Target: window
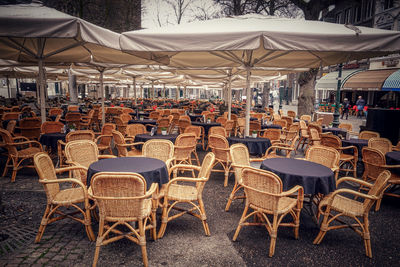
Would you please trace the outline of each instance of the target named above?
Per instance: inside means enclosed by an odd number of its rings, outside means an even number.
[[[373,11],[373,0],[369,0],[366,2],[365,13],[365,18],[367,19],[371,17],[372,17]]]
[[[342,21],[342,13],[337,13],[336,16],[336,23],[341,24],[342,23],[341,19]]]
[[[346,9],[344,12],[344,23],[346,24],[350,24],[352,23],[351,18],[351,9]]]
[[[354,21],[357,22],[361,21],[361,6],[356,6],[354,9]]]
[[[391,0],[384,0],[383,7],[384,10],[389,9],[393,7],[393,2],[395,1]]]

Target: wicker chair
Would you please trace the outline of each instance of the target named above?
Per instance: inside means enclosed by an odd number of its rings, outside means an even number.
[[[205,150],[204,133],[204,128],[200,126],[187,126],[189,127],[185,128],[185,132],[183,133],[192,133],[196,135],[196,139],[199,145],[200,144],[202,146],[203,150]],[[200,164],[200,162],[197,163]]]
[[[120,119],[124,122],[122,123],[128,124],[129,121],[133,119],[132,116],[127,113],[123,112],[120,116]]]
[[[69,105],[67,109],[68,112],[72,111],[76,112],[79,111],[79,106],[75,105]]]
[[[19,128],[21,132],[20,135],[25,137],[31,140],[38,140],[40,136],[41,130],[41,119],[37,117],[28,117],[30,118],[25,118],[20,121],[18,129]]]
[[[156,120],[158,120],[160,116],[160,112],[156,111],[152,111],[151,113],[150,111],[149,118],[149,119]]]
[[[382,137],[376,138],[378,137],[373,137],[368,140],[368,147],[377,149],[383,153],[384,155],[387,153],[392,151],[392,144],[390,140],[386,138],[380,138]]]
[[[2,118],[3,122],[5,120],[18,120],[19,118],[20,112],[5,112],[7,113],[3,113]]]
[[[141,134],[145,134],[147,133],[146,126],[145,126],[142,124],[129,124],[126,129],[127,138],[128,137],[130,137],[134,139],[136,135]]]
[[[231,161],[229,153],[230,153],[229,144],[227,140],[224,136],[213,134],[209,136],[209,146],[214,154],[215,154],[215,162],[212,167],[212,171],[217,172],[224,172],[225,179],[224,180],[224,186],[225,188],[228,184],[228,179],[231,167]],[[221,165],[223,169],[222,170],[218,170],[214,169],[217,165]]]
[[[320,145],[321,143],[321,139],[320,134],[316,128],[312,127],[311,127],[308,129],[309,133],[309,144],[308,144],[306,149],[308,149],[309,146]]]
[[[251,162],[261,161],[265,159],[250,159],[248,149],[246,145],[239,143],[237,143],[230,146],[230,154],[232,162],[232,167],[234,171],[235,179],[235,183],[233,188],[228,199],[225,209],[225,211],[229,211],[230,205],[234,199],[243,199],[246,197],[244,194],[239,196],[236,195],[239,190],[243,188],[242,183],[242,172],[243,166],[250,166]]]
[[[112,135],[112,131],[116,129],[116,125],[112,123],[105,123],[102,127],[101,131],[100,133],[96,133],[96,135],[98,135],[95,140],[96,143],[98,147],[100,153],[104,152],[104,151],[108,150],[109,154],[113,154],[111,147]]]
[[[304,120],[302,120],[299,122],[300,128],[300,139],[296,148],[297,150],[299,147],[301,143],[303,148],[305,144],[309,142],[309,138],[310,138],[307,125],[306,124]],[[303,116],[305,116],[304,114]]]
[[[17,137],[13,137],[7,130],[0,129],[0,135],[8,152],[8,156],[7,161],[4,167],[4,170],[2,176],[3,177],[7,174],[9,166],[13,168],[12,169],[11,182],[15,182],[16,176],[18,170],[24,167],[28,167],[33,168],[33,165],[23,165],[21,164],[27,160],[31,160],[36,153],[44,151],[43,150],[42,146],[38,141],[30,140],[25,137],[21,136]]]
[[[287,124],[286,128],[288,129],[293,123],[293,118],[288,116],[282,116],[281,118],[282,120],[286,120]]]
[[[179,129],[179,133],[184,133],[185,129],[190,126],[191,126],[191,121],[186,119],[179,119],[178,126]]]
[[[243,167],[242,176],[242,184],[244,188],[246,196],[246,202],[244,210],[233,238],[235,242],[243,226],[258,225],[266,227],[271,237],[269,253],[269,258],[274,255],[278,229],[279,226],[294,227],[294,235],[297,240],[298,236],[300,219],[300,213],[302,208],[304,195],[303,192],[303,187],[297,185],[288,191],[282,192],[282,182],[278,176],[274,173],[250,167]],[[293,217],[293,222],[282,222],[282,219],[289,214]],[[263,219],[253,222],[245,222],[250,218],[256,218],[258,217]],[[297,192],[296,198],[289,197]],[[267,215],[272,215],[272,220],[269,219]],[[250,208],[254,211],[249,212]]]
[[[358,139],[364,139],[369,140],[371,138],[375,138],[373,137],[379,138],[380,136],[381,135],[377,132],[369,131],[362,131],[359,135]]]
[[[81,166],[85,169],[75,170],[73,173],[75,178],[79,179],[86,186],[87,178],[87,170],[92,163],[98,161],[99,159],[110,158],[114,158],[114,155],[99,155],[99,151],[97,146],[95,142],[88,140],[74,140],[76,141],[71,141],[66,144],[65,149],[66,163],[67,163],[73,166]]]
[[[175,165],[169,170],[170,174],[175,173],[182,168],[186,170],[190,168],[199,172],[197,178],[176,177],[172,178],[165,187],[163,194],[163,200],[162,223],[158,234],[158,238],[162,238],[164,236],[167,225],[168,222],[185,214],[189,214],[201,220],[206,235],[209,236],[210,232],[209,227],[207,223],[205,210],[202,197],[202,192],[206,183],[209,178],[211,170],[215,160],[215,155],[210,152],[204,158],[201,167],[192,165]],[[193,206],[191,209],[186,209],[179,207],[180,202],[181,203],[189,204]],[[173,208],[181,212],[170,216],[169,214]],[[198,213],[195,212],[197,209]]]
[[[81,115],[80,113],[74,112],[70,112],[65,115],[65,119],[66,125],[75,125],[78,130],[80,129]]]
[[[168,169],[169,169],[174,161],[174,145],[171,141],[167,140],[159,139],[152,139],[145,142],[142,148],[142,152],[144,157],[156,158],[165,162]]]
[[[374,183],[377,178],[381,172],[385,170],[389,170],[389,171],[393,169],[400,168],[400,165],[387,165],[385,155],[380,151],[376,149],[368,147],[363,147],[362,152],[362,158],[364,166],[363,180],[367,182]],[[386,189],[400,185],[400,176],[391,171],[391,176]],[[384,194],[394,197],[400,197],[400,195],[394,193],[387,190]],[[383,194],[378,200],[375,209],[377,212],[380,208],[381,201]],[[362,186],[359,190],[363,190]]]
[[[334,148],[325,146],[317,145],[313,146],[312,146],[307,150],[305,155],[305,159],[325,166],[331,169],[335,174],[335,181],[337,181],[339,172],[340,153]]]
[[[216,134],[226,137],[227,136],[225,128],[221,126],[214,126],[209,129],[209,133],[207,134],[211,135]]]
[[[7,124],[6,130],[12,135],[14,135],[14,133],[16,126],[17,121],[15,120],[10,120]]]
[[[287,112],[287,116],[288,116],[294,119],[295,117],[296,119],[296,112],[294,111],[288,110]]]
[[[94,122],[93,117],[94,119],[95,110],[91,109],[86,116],[82,116],[81,118],[80,127],[81,129],[85,129],[92,130]]]
[[[339,184],[345,181],[350,181],[367,187],[369,190],[367,194],[362,193],[349,189],[338,189],[324,198],[319,205],[319,214],[324,215],[319,233],[313,243],[317,245],[321,243],[327,231],[337,229],[350,228],[360,235],[364,239],[365,251],[368,257],[372,258],[372,252],[370,240],[369,223],[369,212],[376,199],[377,201],[384,190],[387,183],[390,178],[390,171],[383,171],[378,177],[375,182],[376,183],[371,184],[361,180],[349,177],[342,178],[337,182]],[[341,219],[342,216],[352,218],[355,222],[355,224],[344,224]],[[356,197],[360,197],[365,200],[362,202],[357,201],[342,195],[344,194],[350,194]],[[339,225],[329,225],[334,221],[343,223]]]
[[[300,120],[311,122],[311,116],[309,115],[302,115],[300,118]]]
[[[325,135],[321,136],[321,145],[331,147],[337,149],[340,154],[340,161],[339,170],[347,172],[352,171],[354,177],[357,177],[357,168],[358,154],[358,150],[356,146],[352,146],[342,147],[342,143],[339,137],[338,137],[334,135]],[[352,155],[348,153],[344,153],[345,150],[349,151],[353,151]],[[349,165],[347,168],[343,168],[345,164]]]
[[[213,113],[209,113],[205,115],[205,121],[211,120],[211,122],[214,122],[215,120],[215,114]]]
[[[114,117],[114,122],[116,126],[116,130],[122,133],[124,137],[126,134],[126,128],[128,124],[123,121],[120,117]]]
[[[260,136],[261,135],[263,131],[261,129],[261,123],[258,121],[250,121],[249,124],[249,134],[252,134],[254,131],[257,132],[257,136]]]
[[[299,138],[297,134],[294,138],[287,142],[283,143],[276,142],[266,150],[265,154],[262,159],[275,158],[279,158],[283,157],[290,158],[292,151],[295,155],[296,153],[296,149],[295,147],[297,142]],[[278,154],[278,151],[281,151],[281,154]],[[284,151],[284,155],[280,155],[283,153]]]
[[[223,117],[218,117],[215,121],[215,122],[220,123],[222,127],[225,127],[225,124],[227,120],[227,118]]]
[[[59,162],[59,166],[62,167],[67,165],[64,164],[65,154],[64,149],[66,144],[70,141],[79,140],[87,140],[94,141],[94,135],[93,131],[89,130],[79,130],[77,131],[70,132],[66,135],[65,140],[67,141],[58,140],[57,146],[57,150]]]
[[[172,126],[170,121],[169,118],[165,117],[161,117],[157,122],[157,134],[161,134],[162,128],[165,128],[167,130],[167,134],[169,134],[172,129]]]
[[[41,126],[41,134],[54,133],[61,133],[63,129],[64,125],[63,123],[54,121],[45,121],[47,122],[43,122]]]
[[[97,265],[101,246],[105,245],[123,238],[126,238],[141,246],[143,262],[144,266],[148,266],[148,262],[146,246],[146,230],[151,230],[152,237],[156,241],[156,210],[157,206],[155,196],[158,187],[157,183],[153,183],[150,189],[146,192],[146,181],[141,175],[134,173],[114,173],[102,172],[94,175],[91,184],[91,197],[95,199],[99,209],[99,230],[96,244],[96,248],[93,262],[93,266]],[[116,229],[117,225],[122,225],[129,229],[129,233],[124,233]],[[137,228],[134,228],[130,222],[136,222]],[[108,237],[111,233],[117,236]],[[108,226],[108,222],[112,223],[112,226]]]
[[[49,111],[49,116],[53,116],[62,115],[63,113],[63,109],[59,108],[51,108]]]
[[[271,129],[268,129],[262,130],[263,134],[262,138],[268,138],[270,140],[271,144],[280,143],[281,143],[281,129],[269,128]]]
[[[133,143],[133,139],[131,138],[124,138],[124,136],[119,131],[113,130],[112,133],[113,138],[115,146],[117,147],[118,155],[120,157],[126,157],[139,156],[143,153],[134,146],[145,144],[143,142],[139,142]],[[131,150],[126,149],[131,147]]]
[[[47,153],[38,153],[34,155],[34,165],[39,177],[39,181],[43,186],[47,196],[47,205],[34,243],[40,242],[45,230],[46,226],[61,219],[70,218],[85,225],[87,235],[90,241],[94,241],[94,235],[91,227],[90,206],[88,198],[88,194],[86,186],[80,181],[74,178],[66,178],[58,179],[56,174],[64,172],[77,170],[83,167],[75,166],[58,169],[55,169],[52,161]],[[60,190],[60,183],[70,183],[77,187]],[[74,208],[78,211],[71,213],[65,213],[59,210],[61,207],[70,208]],[[83,218],[72,216],[76,214],[82,214]],[[83,202],[83,209],[77,205]]]
[[[174,156],[175,160],[174,164],[188,164],[192,165],[191,157],[192,153],[193,152],[194,152],[196,156],[196,160],[199,164],[199,160],[196,151],[197,140],[196,139],[196,135],[191,133],[183,133],[185,134],[181,134],[176,138],[174,148]]]
[[[234,127],[234,123],[236,123],[232,120],[227,120],[224,127],[225,127],[225,129],[227,136],[228,137],[232,135]]]
[[[238,118],[237,121],[237,125],[235,133],[235,135],[244,136],[245,122],[245,118]]]

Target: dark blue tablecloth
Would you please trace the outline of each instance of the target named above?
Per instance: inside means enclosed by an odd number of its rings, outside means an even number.
[[[198,120],[203,118],[203,115],[197,114],[189,114],[189,116],[192,122],[194,121],[198,121]]]
[[[237,143],[242,143],[246,145],[248,149],[250,154],[255,155],[262,156],[271,145],[270,139],[266,138],[254,138],[248,137],[244,138],[236,137],[229,137],[228,139],[229,145],[231,145]]]
[[[169,140],[174,143],[178,135],[179,134],[161,135],[155,135],[151,136],[150,134],[139,134],[135,136],[134,142],[145,142],[152,139],[164,139]],[[139,146],[134,146],[138,148],[136,149],[141,149],[142,145],[137,145]]]
[[[283,190],[286,191],[292,188],[296,185],[301,185],[304,189],[304,193],[314,195],[320,193],[326,195],[335,190],[336,186],[334,175],[332,170],[320,164],[308,161],[289,158],[274,158],[270,159],[267,159],[263,161],[260,168],[264,170],[270,171],[276,174],[281,178],[283,185]]]
[[[211,127],[217,126],[221,126],[221,124],[219,123],[213,122],[209,123],[199,122],[194,121],[196,122],[192,122],[192,125],[195,126],[202,126],[204,128],[204,132],[207,137],[208,133],[208,132]]]
[[[39,139],[39,142],[43,145],[50,147],[52,152],[57,152],[57,146],[58,140],[61,140],[65,142],[66,133],[49,133],[47,134],[42,134]]]
[[[164,162],[160,160],[152,158],[140,157],[120,157],[118,158],[104,159],[93,163],[89,166],[87,174],[87,186],[89,187],[92,176],[96,173],[101,172],[133,172],[141,174],[145,178],[147,185],[147,189],[149,189],[152,183],[157,183],[161,186],[169,181],[167,168]]]
[[[386,153],[385,158],[386,156],[386,161],[387,165],[400,165],[400,151],[394,151]],[[400,168],[394,168],[389,170],[395,174],[400,176]]]
[[[156,126],[157,121],[155,120],[145,119],[143,120],[131,120],[127,123],[130,124],[137,124],[137,123],[145,125],[148,124],[148,125],[152,125]],[[148,131],[151,131],[152,126],[146,126],[146,130]]]
[[[323,127],[322,132],[332,132],[334,135],[345,138],[347,133],[347,130],[345,129],[334,127],[330,127],[332,128],[324,128]]]
[[[267,129],[282,129],[282,126],[280,125],[275,124],[271,124],[269,125],[261,125],[261,128],[262,130]]]
[[[362,159],[362,149],[364,146],[368,146],[368,140],[362,139],[351,139],[347,140],[342,140],[342,147],[351,146],[356,146],[358,150],[359,160],[360,162]],[[353,154],[353,151],[349,150],[344,150],[343,152],[347,154]]]

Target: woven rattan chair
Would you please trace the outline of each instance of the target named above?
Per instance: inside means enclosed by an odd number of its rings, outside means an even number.
[[[227,136],[225,128],[221,126],[214,126],[209,129],[209,135],[216,135],[214,134],[220,135],[225,137]]]
[[[243,167],[242,176],[242,184],[244,188],[246,196],[246,202],[244,210],[233,238],[235,242],[243,226],[258,225],[264,226],[268,231],[271,239],[270,243],[269,256],[272,257],[275,251],[275,247],[279,226],[294,227],[294,235],[297,240],[298,236],[300,219],[300,213],[302,208],[304,195],[303,194],[303,187],[299,186],[294,187],[288,191],[282,192],[282,182],[278,176],[274,173],[250,167]],[[292,217],[294,222],[282,222],[282,220],[289,213]],[[253,222],[245,222],[249,219],[259,217],[261,220]],[[296,198],[288,197],[296,193]],[[267,217],[272,214],[272,220]]]
[[[85,129],[92,130],[93,128],[94,120],[93,120],[95,112],[95,110],[91,109],[86,116],[82,116],[81,118],[80,127],[81,129]]]
[[[392,146],[392,150],[395,151],[400,151],[400,140],[399,140],[396,145],[397,146]]]
[[[169,134],[172,128],[171,122],[170,121],[168,117],[160,117],[160,118],[157,122],[157,134],[161,134],[162,129],[165,128],[167,132],[167,134]]]
[[[302,120],[299,122],[300,128],[300,139],[296,148],[297,149],[299,148],[300,144],[302,144],[302,148],[304,148],[304,145],[309,142],[309,138],[310,138],[307,125],[306,124],[304,120]],[[305,116],[304,114],[303,116]]]
[[[5,120],[18,120],[19,118],[20,112],[5,112],[7,113],[3,113],[2,118],[3,122]]]
[[[239,143],[237,143],[230,146],[230,154],[232,162],[232,167],[234,171],[235,179],[235,183],[233,188],[228,199],[225,209],[225,211],[229,211],[230,205],[234,199],[244,199],[246,195],[237,195],[238,191],[242,189],[242,172],[243,166],[250,166],[250,162],[261,161],[265,159],[251,159],[249,155],[248,149],[246,145]]]
[[[157,183],[153,183],[150,189],[146,192],[146,181],[141,175],[134,173],[112,173],[102,172],[94,175],[91,184],[91,197],[95,199],[99,209],[99,230],[96,244],[96,248],[93,262],[93,266],[96,266],[99,257],[100,247],[123,238],[126,238],[141,246],[143,262],[144,266],[148,266],[148,262],[146,244],[146,230],[151,230],[153,239],[156,240],[156,210],[157,206],[155,196],[158,187]],[[124,233],[116,229],[120,225],[125,226],[129,232]],[[130,222],[136,222],[136,228],[134,228]],[[113,224],[108,227],[108,223]]]
[[[192,165],[191,156],[193,150],[196,156],[196,160],[199,164],[199,160],[196,151],[196,143],[197,145],[196,135],[191,133],[187,133],[185,134],[181,134],[176,138],[174,148],[174,157],[175,161],[174,164],[188,164]]]
[[[75,125],[78,130],[80,129],[81,114],[77,112],[68,112],[65,116],[65,121],[66,125],[70,126],[71,125]]]
[[[369,212],[376,199],[377,201],[384,190],[390,176],[390,171],[383,171],[378,177],[375,182],[376,183],[371,184],[361,180],[349,177],[342,178],[337,182],[339,184],[345,181],[350,181],[364,186],[369,189],[367,194],[362,193],[349,189],[338,189],[324,198],[319,205],[319,213],[324,216],[320,227],[320,231],[313,243],[317,245],[321,243],[327,231],[337,229],[350,228],[360,235],[364,239],[365,251],[368,257],[372,258],[372,252],[370,240],[369,223]],[[355,224],[344,224],[340,217],[348,217],[354,220]],[[360,202],[347,197],[343,194],[364,198],[364,202]],[[334,221],[341,223],[340,225],[329,225]]]
[[[69,105],[67,109],[68,112],[73,111],[77,112],[78,110],[79,112],[79,106],[75,105]]]
[[[364,164],[363,180],[372,183],[374,183],[377,178],[382,171],[386,170],[390,171],[397,168],[400,168],[400,165],[387,165],[385,155],[379,150],[373,148],[367,147],[363,147],[362,152],[362,160]],[[400,176],[393,172],[391,172],[391,176],[388,182],[388,186],[385,190],[384,194],[394,197],[400,197],[400,195],[390,191],[391,190],[386,190],[391,187],[395,187],[400,185]],[[377,212],[380,208],[381,200],[383,195],[378,199],[375,209]],[[363,190],[362,186],[359,190]]]
[[[99,155],[98,147],[95,142],[88,140],[74,140],[76,141],[71,141],[66,144],[65,149],[66,163],[67,163],[73,166],[82,166],[86,169],[82,169],[74,171],[74,178],[79,179],[82,183],[86,185],[87,179],[87,170],[92,163],[98,161],[99,159],[110,158],[114,158],[114,155]]]
[[[25,137],[31,140],[38,140],[40,136],[41,130],[41,119],[37,117],[30,117],[22,119],[19,123],[20,135]]]
[[[212,168],[213,173],[214,172],[224,172],[224,186],[225,188],[228,184],[228,179],[231,167],[231,164],[229,144],[227,140],[224,136],[211,134],[213,135],[209,135],[209,144],[208,144],[212,151],[215,155],[215,162]],[[219,165],[222,166],[223,170],[216,169],[214,168]]]
[[[382,137],[376,138],[378,137],[373,137],[368,140],[368,147],[377,149],[383,153],[384,155],[387,153],[392,151],[392,144],[390,140],[386,138],[380,138]]]
[[[14,135],[14,133],[16,126],[17,121],[15,120],[10,120],[7,124],[6,130],[12,135]]]
[[[6,148],[8,152],[8,157],[4,169],[2,176],[3,178],[7,173],[10,166],[12,169],[11,182],[15,182],[16,176],[18,170],[24,167],[28,167],[33,168],[33,165],[21,165],[28,160],[32,160],[34,155],[39,152],[43,151],[42,145],[39,142],[27,139],[26,137],[21,136],[17,137],[13,137],[7,130],[0,129],[0,135]]]
[[[305,159],[325,166],[331,169],[335,174],[335,181],[337,181],[339,172],[340,154],[335,148],[324,146],[318,145],[314,145],[316,146],[312,146],[306,151],[305,158]]]
[[[149,119],[156,120],[158,120],[160,116],[160,112],[156,111],[152,111],[151,113],[150,111],[149,118]]]
[[[237,123],[236,127],[237,126],[235,131],[235,135],[244,136],[245,122],[245,118],[239,118],[237,119]]]
[[[95,140],[96,143],[98,147],[100,153],[107,151],[112,155],[113,154],[111,146],[111,142],[113,137],[112,135],[112,131],[116,129],[116,125],[112,123],[105,123],[102,127],[101,132],[99,133],[95,133],[98,135]]]
[[[225,132],[226,130],[227,137],[231,136],[233,132],[235,122],[232,120],[227,120],[224,127],[225,127]]]
[[[292,153],[293,151],[295,155],[296,153],[296,149],[295,147],[297,142],[299,138],[297,134],[293,139],[285,143],[278,143],[280,142],[273,143],[273,145],[269,147],[262,158],[262,159],[275,158],[279,158],[283,157],[290,158]]]
[[[212,122],[216,121],[215,120],[215,114],[213,113],[209,113],[205,115],[205,121],[207,122],[209,120]]]
[[[339,170],[347,172],[352,171],[354,177],[357,177],[357,168],[358,154],[358,150],[356,146],[352,146],[342,147],[342,143],[339,137],[338,137],[334,135],[324,135],[322,136],[321,137],[321,145],[335,148],[340,154],[340,161]],[[344,151],[352,151],[352,154],[349,152],[344,153]],[[345,165],[347,165],[346,169]]]
[[[281,143],[281,129],[269,128],[271,129],[268,129],[262,130],[263,134],[262,137],[264,138],[268,138],[270,140],[271,144],[280,143]]]
[[[58,145],[58,152],[57,150],[58,155],[59,165],[61,167],[66,166],[64,163],[65,158],[65,154],[64,150],[65,146],[69,141],[80,140],[87,140],[94,141],[94,135],[93,131],[89,130],[76,130],[78,131],[73,131],[68,133],[65,138],[65,142],[61,140],[58,140],[57,147]]]
[[[179,133],[184,133],[185,129],[190,126],[191,126],[191,121],[186,119],[179,119],[178,126],[179,129]]]
[[[70,218],[85,225],[87,235],[90,241],[95,240],[94,235],[91,227],[90,206],[88,198],[88,194],[86,186],[80,181],[74,178],[66,178],[58,179],[56,174],[80,169],[83,167],[75,166],[58,169],[55,169],[53,163],[47,153],[37,153],[34,157],[34,165],[39,177],[39,182],[43,185],[47,198],[47,205],[35,241],[36,243],[40,242],[46,227],[48,225],[56,221],[66,218]],[[60,184],[69,183],[77,187],[60,190]],[[59,210],[63,207],[68,208],[75,208],[77,211],[70,213],[65,213]],[[76,214],[81,214],[83,218],[72,216]],[[83,209],[77,205],[83,202]]]
[[[126,134],[126,128],[128,124],[123,121],[120,117],[114,117],[114,122],[116,126],[117,131],[118,131],[123,134],[124,137]]]
[[[227,120],[227,118],[223,117],[218,117],[215,121],[215,122],[220,123],[222,127],[225,127],[225,124]]]
[[[297,136],[299,135],[300,125],[298,124],[293,124],[286,130],[282,130],[281,133],[280,138],[280,142],[285,143],[291,143],[291,140],[295,138],[295,136]]]
[[[321,136],[317,129],[313,127],[311,127],[308,129],[309,133],[309,142],[306,148],[307,150],[309,146],[320,145],[321,143]]]
[[[41,134],[54,133],[61,133],[63,129],[64,125],[63,123],[54,121],[45,121],[47,122],[43,122],[41,126]]]
[[[286,128],[289,129],[289,128],[293,123],[293,118],[289,116],[282,116],[281,118],[282,120],[286,120],[287,124]]]
[[[273,121],[273,124],[279,125],[283,128],[281,129],[284,129],[288,127],[287,121],[284,119],[277,119]]]
[[[130,113],[126,113],[124,112],[120,115],[120,119],[121,119],[123,123],[128,124],[129,121],[133,119],[131,115],[128,114]],[[124,109],[123,111],[125,111]]]
[[[128,137],[130,137],[134,139],[136,135],[141,134],[145,134],[147,133],[146,126],[145,126],[142,124],[129,124],[126,129],[127,138]]]
[[[134,146],[145,144],[143,142],[139,142],[133,143],[133,139],[129,138],[124,138],[124,136],[119,131],[113,130],[112,132],[113,140],[118,152],[118,156],[121,157],[127,157],[138,156],[142,155],[142,152]],[[130,150],[127,149],[130,148]]]
[[[295,117],[296,119],[296,112],[294,111],[288,110],[287,112],[287,116],[288,116],[294,119]]]
[[[362,131],[359,135],[358,139],[364,139],[369,140],[371,138],[375,138],[373,137],[379,138],[380,136],[381,135],[377,132],[369,131]]]
[[[177,177],[172,178],[165,187],[163,194],[163,202],[162,223],[158,234],[158,238],[162,238],[164,236],[167,225],[168,222],[185,214],[189,214],[201,220],[206,235],[209,237],[210,233],[202,197],[202,193],[205,185],[209,178],[211,170],[215,160],[215,155],[210,152],[204,158],[201,167],[192,165],[175,165],[169,170],[170,174],[175,173],[180,169],[186,170],[190,169],[198,171],[198,174],[196,178]],[[190,204],[193,208],[187,209],[179,207],[180,203]],[[180,212],[171,216],[169,215],[172,209],[176,209]]]
[[[200,126],[188,126],[185,130],[184,134],[185,133],[192,133],[196,135],[196,139],[199,145],[200,144],[202,146],[203,150],[205,150],[204,133],[204,128]],[[198,166],[200,163],[201,162],[198,162]]]
[[[152,139],[145,142],[142,148],[142,152],[144,157],[156,158],[165,162],[168,169],[170,168],[174,161],[174,145],[171,141],[167,140],[159,139]]]
[[[311,122],[311,116],[309,115],[302,115],[300,118],[300,120]]]
[[[51,108],[49,111],[49,116],[53,116],[62,115],[63,113],[63,109],[59,108]]]

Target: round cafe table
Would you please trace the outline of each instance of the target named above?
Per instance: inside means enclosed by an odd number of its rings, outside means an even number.
[[[264,170],[270,171],[276,174],[281,178],[283,185],[283,190],[286,191],[297,185],[303,186],[304,190],[304,194],[315,195],[320,193],[326,195],[332,192],[336,189],[336,184],[334,174],[331,169],[320,164],[309,161],[289,158],[271,158],[263,161],[260,168]]]
[[[203,115],[197,114],[189,114],[189,116],[192,122],[197,121],[198,121],[203,118]]]
[[[281,125],[273,124],[267,125],[263,124],[265,125],[261,125],[261,128],[262,130],[267,129],[282,129],[282,126]]]
[[[87,185],[89,188],[92,177],[95,173],[102,172],[133,172],[138,173],[144,177],[146,181],[148,190],[150,188],[152,183],[157,183],[161,186],[169,181],[168,172],[166,165],[163,161],[154,158],[140,157],[119,157],[117,158],[103,159],[93,163],[89,166],[87,174]]]
[[[58,140],[61,140],[65,142],[66,133],[49,133],[45,134],[42,134],[39,139],[39,142],[47,147],[50,147],[52,152],[54,153],[57,152],[57,146]]]
[[[135,136],[134,141],[135,142],[145,142],[149,140],[156,139],[161,139],[168,140],[174,143],[178,135],[178,134],[160,135],[155,135],[151,136],[150,134],[139,134]],[[139,146],[134,146],[137,147],[139,149],[141,149],[142,145],[137,145]]]
[[[216,122],[204,123],[206,122],[199,122],[196,121],[192,122],[192,125],[195,126],[202,126],[204,128],[204,132],[206,136],[208,136],[208,132],[211,127],[217,126],[221,126],[221,124]]]
[[[362,159],[362,149],[364,146],[368,146],[368,140],[364,139],[358,139],[352,138],[348,140],[342,140],[342,147],[351,146],[356,146],[358,150],[359,161],[363,160]],[[353,152],[351,151],[344,150],[343,153],[353,154]]]
[[[249,150],[249,154],[255,155],[262,156],[271,145],[270,139],[266,138],[262,138],[258,137],[258,138],[247,137],[243,138],[239,137],[229,137],[227,139],[230,145],[237,143],[242,143],[247,146],[248,150]]]
[[[137,123],[145,125],[147,124],[146,129],[147,131],[151,131],[152,126],[148,126],[150,125],[154,125],[155,127],[157,122],[156,120],[144,119],[142,120],[129,120],[128,124],[137,124]]]
[[[322,132],[332,132],[334,135],[345,138],[347,134],[347,130],[345,129],[340,128],[336,127],[329,127],[327,128],[322,128]]]
[[[400,165],[400,151],[393,151],[385,154],[386,160],[387,165]],[[394,168],[389,170],[395,174],[400,176],[400,168]]]

